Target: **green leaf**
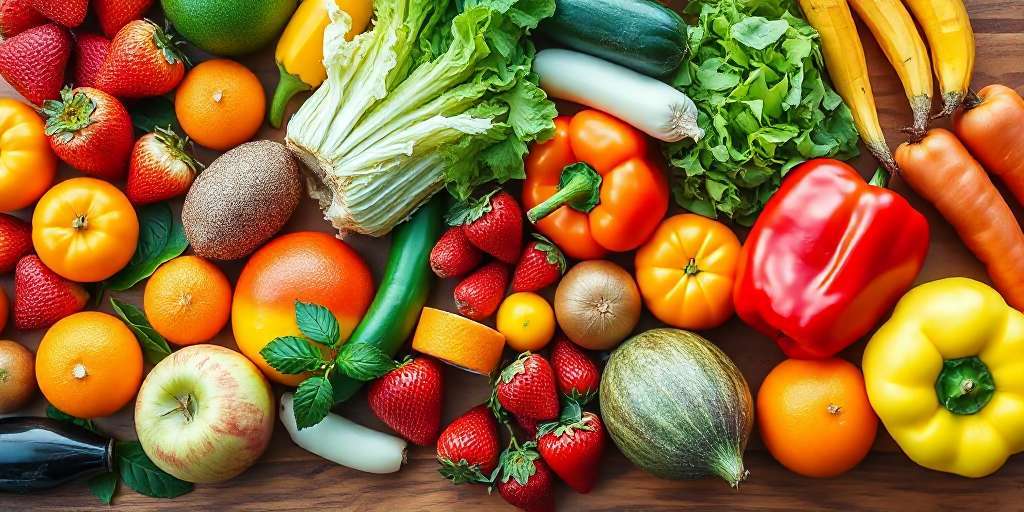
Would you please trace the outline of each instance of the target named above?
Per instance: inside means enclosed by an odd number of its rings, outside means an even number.
[[[301,332],[312,341],[334,348],[340,341],[340,328],[337,320],[331,311],[324,306],[296,301],[295,306],[295,314],[296,322]]]
[[[320,351],[303,338],[292,336],[275,338],[262,349],[260,350],[260,354],[271,367],[284,374],[294,375],[325,368],[329,361],[325,361]]]
[[[118,472],[123,482],[129,487],[139,493],[147,496],[159,498],[174,498],[193,491],[193,484],[175,478],[157,467],[144,452],[140,443],[136,441],[118,441],[115,448]]]
[[[188,245],[180,219],[175,215],[168,202],[161,202],[140,207],[137,213],[140,227],[138,244],[135,253],[127,266],[107,281],[107,288],[116,291],[123,291],[131,288],[151,275],[161,264],[182,254]]]
[[[342,347],[336,359],[337,367],[342,374],[359,381],[369,381],[380,377],[397,367],[393,359],[374,345],[366,343],[351,343]]]
[[[86,482],[92,494],[98,498],[104,505],[110,505],[118,485],[118,477],[116,473],[112,472],[106,472],[94,476]]]
[[[759,50],[763,50],[778,41],[786,32],[789,28],[789,24],[784,19],[770,20],[759,16],[744,19],[732,26],[731,31],[731,36],[744,45]]]
[[[49,418],[57,420],[62,422],[76,425],[97,434],[102,436],[106,434],[99,430],[92,420],[78,418],[67,414],[61,411],[51,404],[47,404],[46,415]]]
[[[166,340],[151,326],[142,310],[135,306],[118,300],[112,297],[110,301],[114,311],[126,324],[132,330],[140,344],[147,362],[155,365],[172,353]]]
[[[323,376],[313,376],[300,383],[295,393],[293,403],[294,414],[297,428],[301,430],[319,424],[327,415],[333,402],[333,388],[329,379]]]
[[[148,133],[154,131],[158,127],[170,127],[176,131],[180,131],[180,125],[176,117],[172,100],[166,96],[158,96],[137,101],[131,104],[129,112],[133,124],[136,130],[141,133]]]

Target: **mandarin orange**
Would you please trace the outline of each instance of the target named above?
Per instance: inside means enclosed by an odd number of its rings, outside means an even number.
[[[209,341],[221,331],[227,323],[230,312],[232,297],[231,285],[224,273],[214,264],[198,256],[181,256],[161,265],[146,283],[144,295],[144,307],[145,313],[153,328],[167,340],[178,345],[189,345]]]

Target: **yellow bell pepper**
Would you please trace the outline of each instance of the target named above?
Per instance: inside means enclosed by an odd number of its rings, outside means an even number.
[[[269,123],[276,128],[281,128],[286,106],[293,97],[301,92],[311,90],[320,86],[326,78],[326,70],[323,64],[323,42],[326,29],[330,21],[327,6],[329,1],[333,1],[342,12],[347,13],[351,20],[351,27],[345,38],[349,40],[363,32],[369,23],[373,9],[373,0],[303,0],[297,9],[283,32],[276,48],[275,57],[280,73],[280,80],[274,95],[269,114]]]
[[[904,452],[915,462],[925,467],[969,477],[982,477],[997,471],[1011,455],[1024,450],[1024,314],[1010,308],[995,290],[979,282],[964,278],[949,278],[921,285],[910,291],[900,300],[890,320],[883,325],[870,340],[864,352],[863,369],[870,402],[885,426]]]

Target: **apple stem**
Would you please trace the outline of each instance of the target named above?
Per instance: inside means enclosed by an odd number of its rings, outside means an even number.
[[[175,408],[163,414],[165,416],[169,414],[178,413],[180,412],[185,418],[186,424],[193,420],[195,411],[192,396],[190,393],[183,396],[174,396],[179,405]]]

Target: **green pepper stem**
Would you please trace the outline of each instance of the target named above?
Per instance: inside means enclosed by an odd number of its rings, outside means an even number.
[[[268,118],[269,123],[273,128],[277,129],[282,126],[286,108],[292,98],[298,94],[305,91],[312,90],[311,86],[305,83],[297,76],[285,70],[283,65],[279,63],[278,66],[280,74],[279,82],[274,94]]]
[[[992,375],[985,364],[977,357],[968,357],[944,361],[943,368],[936,381],[935,386],[938,400],[946,409],[955,414],[966,415],[974,414],[984,408],[991,399],[995,391],[995,385]]]
[[[535,223],[549,215],[562,206],[567,205],[579,211],[586,213],[590,211],[598,204],[602,179],[600,175],[588,165],[584,163],[575,163],[563,169],[558,191],[540,204],[529,210],[527,216],[531,223]]]

